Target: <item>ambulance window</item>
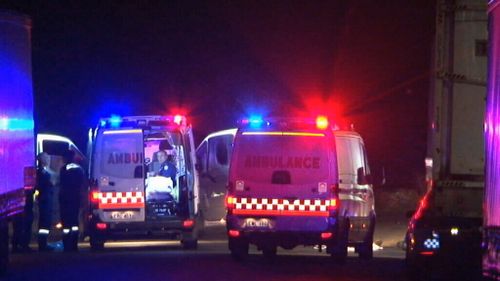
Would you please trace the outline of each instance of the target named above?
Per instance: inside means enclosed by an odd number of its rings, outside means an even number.
[[[263,183],[271,183],[276,172],[289,174],[291,179],[289,181],[292,185],[316,183],[320,181],[328,181],[331,175],[330,170],[330,163],[329,159],[331,147],[326,137],[278,136],[264,135],[241,135],[235,143],[234,154],[232,159],[235,160],[234,164],[238,178],[245,180]]]
[[[352,155],[350,144],[351,143],[348,138],[337,137],[336,140],[336,144],[337,158],[338,164],[339,174],[351,174],[355,175],[356,171],[353,164]]]
[[[126,178],[134,178],[136,167],[142,165],[144,161],[143,158],[143,144],[142,133],[138,134],[117,134],[103,135],[103,136],[100,154],[102,158],[101,161],[101,169],[102,173],[115,177]]]
[[[207,141],[203,141],[201,145],[198,148],[196,152],[197,159],[197,163],[198,163],[200,167],[200,171],[206,171],[207,165],[207,160],[208,156],[207,151],[208,146]]]

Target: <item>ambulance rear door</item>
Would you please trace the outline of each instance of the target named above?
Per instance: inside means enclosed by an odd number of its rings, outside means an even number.
[[[144,195],[145,188],[144,177],[144,155],[143,132],[141,129],[118,129],[108,130],[104,129],[98,132],[94,148],[93,171],[94,178],[97,180],[97,186],[100,193],[98,202],[99,214],[100,219],[104,222],[136,222],[145,220]]]
[[[276,204],[268,208],[269,203],[260,210],[254,210],[254,214],[276,216],[275,230],[294,231],[324,231],[326,224],[324,217],[328,215],[325,203],[332,198],[332,188],[337,182],[337,177],[335,155],[331,148],[334,144],[333,137],[324,133],[294,132],[244,132],[236,136],[230,172],[230,181],[234,188],[234,196],[247,200],[255,200],[260,203],[263,198],[268,202],[278,199]],[[318,214],[312,214],[317,210]],[[276,207],[276,211],[272,211]]]

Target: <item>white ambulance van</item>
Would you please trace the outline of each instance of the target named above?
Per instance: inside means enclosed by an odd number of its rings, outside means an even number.
[[[232,145],[236,129],[229,129],[211,133],[201,142],[196,151],[198,169],[200,177],[201,206],[205,220],[210,221],[220,221],[225,218],[226,211],[225,209],[224,200],[226,193],[226,188],[228,177],[229,166],[232,150]]]
[[[90,209],[88,224],[91,249],[102,249],[106,240],[138,238],[166,238],[179,239],[185,249],[197,248],[198,234],[204,225],[199,216],[199,197],[198,178],[195,168],[195,149],[191,127],[184,116],[175,116],[138,116],[102,119],[98,127],[89,134],[91,151],[90,168]]]
[[[347,255],[347,246],[354,245],[361,258],[372,258],[373,229],[375,218],[372,187],[369,183],[369,170],[361,137],[353,132],[334,131],[324,116],[316,119],[297,119],[293,118],[253,119],[242,121],[234,138],[233,149],[229,172],[228,193],[226,198],[228,242],[232,257],[238,260],[244,259],[248,254],[249,244],[254,244],[268,257],[276,256],[277,246],[290,250],[299,245],[315,245],[326,246],[326,251],[339,263],[345,262]]]

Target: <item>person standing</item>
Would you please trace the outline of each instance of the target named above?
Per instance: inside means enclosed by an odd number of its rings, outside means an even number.
[[[51,229],[52,223],[53,204],[54,188],[51,180],[52,174],[49,167],[50,163],[50,157],[47,153],[43,152],[38,155],[37,181],[36,190],[38,193],[38,197],[37,197],[39,209],[38,238],[38,245],[39,251],[50,251],[54,249],[47,244],[47,240]]]
[[[74,151],[69,150],[63,155],[64,163],[60,172],[60,191],[59,196],[60,210],[60,214],[63,227],[63,239],[64,251],[78,251],[79,221],[80,198],[85,182],[85,173],[81,166],[76,163]]]

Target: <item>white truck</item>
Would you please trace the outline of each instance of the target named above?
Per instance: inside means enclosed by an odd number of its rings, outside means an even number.
[[[500,114],[500,81],[499,77],[500,67],[500,31],[500,1],[496,0],[489,3],[489,60],[488,71],[489,69],[487,100],[487,105],[485,115],[485,134],[486,156],[486,167],[485,190],[484,198],[483,243],[484,250],[483,254],[482,273],[484,277],[493,280],[500,280],[500,169],[498,153],[500,150],[500,138],[499,134]]]
[[[31,72],[31,44],[30,40],[31,20],[26,16],[7,11],[0,11],[0,140],[0,267],[0,271],[5,271],[8,263],[9,241],[8,221],[23,211],[25,203],[25,190],[33,189],[35,182],[35,142],[33,112],[33,96]]]
[[[484,187],[484,146],[483,127],[486,91],[487,49],[487,24],[486,1],[476,0],[459,0],[455,1],[439,0],[436,6],[436,28],[431,89],[429,98],[428,147],[425,161],[427,191],[409,222],[406,238],[406,261],[413,278],[420,274],[440,274],[444,272],[457,272],[459,268],[478,269],[480,264],[481,224],[482,226],[482,202]],[[458,266],[465,261],[468,266]]]

